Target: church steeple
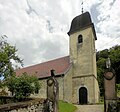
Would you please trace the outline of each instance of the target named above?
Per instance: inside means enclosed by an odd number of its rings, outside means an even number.
[[[86,94],[85,99],[86,97],[86,101],[84,103],[88,103],[86,102],[93,103],[98,102],[99,98],[99,89],[97,80],[96,63],[95,43],[95,41],[97,39],[94,26],[94,25],[92,22],[91,17],[89,12],[86,12],[76,17],[72,20],[70,29],[68,33],[70,41],[70,59],[74,67],[72,77],[73,86],[72,84],[73,90],[73,103],[79,102],[81,104],[83,103],[82,100],[83,100],[81,94]],[[82,93],[81,91],[86,89],[86,93]]]
[[[92,22],[91,17],[89,13],[90,12],[86,12],[82,14],[78,16],[77,16],[72,20],[70,29],[68,33],[69,36],[74,33],[78,31],[86,28],[90,26],[91,26],[94,34],[95,40],[97,40],[96,34],[95,31],[94,24]]]

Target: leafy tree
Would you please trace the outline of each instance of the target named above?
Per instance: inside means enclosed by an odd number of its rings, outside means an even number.
[[[104,59],[108,58],[108,51],[109,53],[108,49],[104,49],[106,50],[98,51],[97,53],[97,57],[96,55],[98,61],[99,58],[106,58]]]
[[[20,76],[12,76],[6,79],[6,84],[9,90],[12,94],[15,99],[19,100],[19,101],[29,97],[30,95],[38,92],[40,88],[40,85],[38,81],[38,78],[34,76],[31,76],[26,73],[25,73]]]
[[[98,81],[100,90],[100,96],[103,96],[104,95],[103,91],[104,93],[104,87],[103,89],[104,85],[103,80],[103,76],[104,72],[103,69],[99,68],[97,70],[98,77]]]
[[[106,61],[108,57],[108,49],[105,49],[105,50],[97,52],[97,57],[96,55],[97,59],[97,71],[98,81],[100,90],[100,94],[102,97],[104,93],[102,92],[104,92],[104,88],[102,87],[104,87],[103,80],[103,75],[105,71],[106,67]]]
[[[120,46],[117,45],[115,46],[111,48],[110,47],[110,52],[109,56],[111,60],[111,65],[113,69],[114,69],[116,73],[116,77],[118,77],[116,79],[117,83],[120,83],[120,79],[119,81],[120,77]]]
[[[16,76],[14,71],[15,71],[13,66],[13,62],[15,62],[19,64],[23,65],[23,63],[21,59],[20,59],[16,53],[17,53],[16,47],[9,44],[5,39],[7,36],[1,36],[0,41],[0,77],[3,76],[4,76],[5,80],[1,82],[0,80],[0,87],[5,86],[7,86],[9,90],[12,94],[15,99],[20,100],[21,100],[30,96],[31,94],[38,93],[39,89],[40,89],[40,85],[39,84],[38,79],[37,77],[28,75],[25,73],[20,76]]]
[[[103,75],[105,71],[106,67],[106,61],[108,57],[110,58],[111,62],[111,67],[115,70],[116,74],[116,81],[118,85],[120,82],[119,78],[120,80],[120,73],[119,75],[120,71],[120,46],[117,45],[109,49],[107,49],[97,52],[96,56],[97,58],[97,68],[98,80],[100,88],[101,96],[102,96],[104,91],[103,90]]]
[[[117,84],[117,90],[120,91],[120,84]]]
[[[14,62],[18,63],[22,65],[23,64],[21,59],[20,59],[16,53],[17,53],[17,51],[16,47],[9,44],[5,39],[7,36],[5,35],[3,36],[1,36],[0,39],[0,77],[3,76],[5,77],[3,78],[5,78],[14,74],[13,62]]]

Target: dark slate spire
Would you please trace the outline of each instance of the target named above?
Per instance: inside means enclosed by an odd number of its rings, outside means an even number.
[[[93,28],[93,32],[95,37],[95,40],[96,38],[97,40],[96,35],[93,23],[92,22],[91,17],[89,13],[90,12],[86,12],[76,17],[72,20],[70,29],[68,33],[68,35],[70,35],[78,31],[86,28],[87,27],[91,26]]]

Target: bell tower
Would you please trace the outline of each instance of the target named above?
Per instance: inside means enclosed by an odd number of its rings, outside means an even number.
[[[91,19],[89,12],[85,12],[78,16],[73,19],[71,25],[70,30],[68,33],[68,34],[70,38],[70,59],[73,65],[72,84],[72,99],[73,103],[85,104],[92,103],[97,103],[99,100],[99,88],[97,79],[96,66],[96,55],[95,44],[95,40],[97,40],[95,29]]]

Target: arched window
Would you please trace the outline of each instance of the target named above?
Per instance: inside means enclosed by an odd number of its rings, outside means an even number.
[[[82,35],[79,35],[78,38],[78,44],[83,42],[83,38]]]

